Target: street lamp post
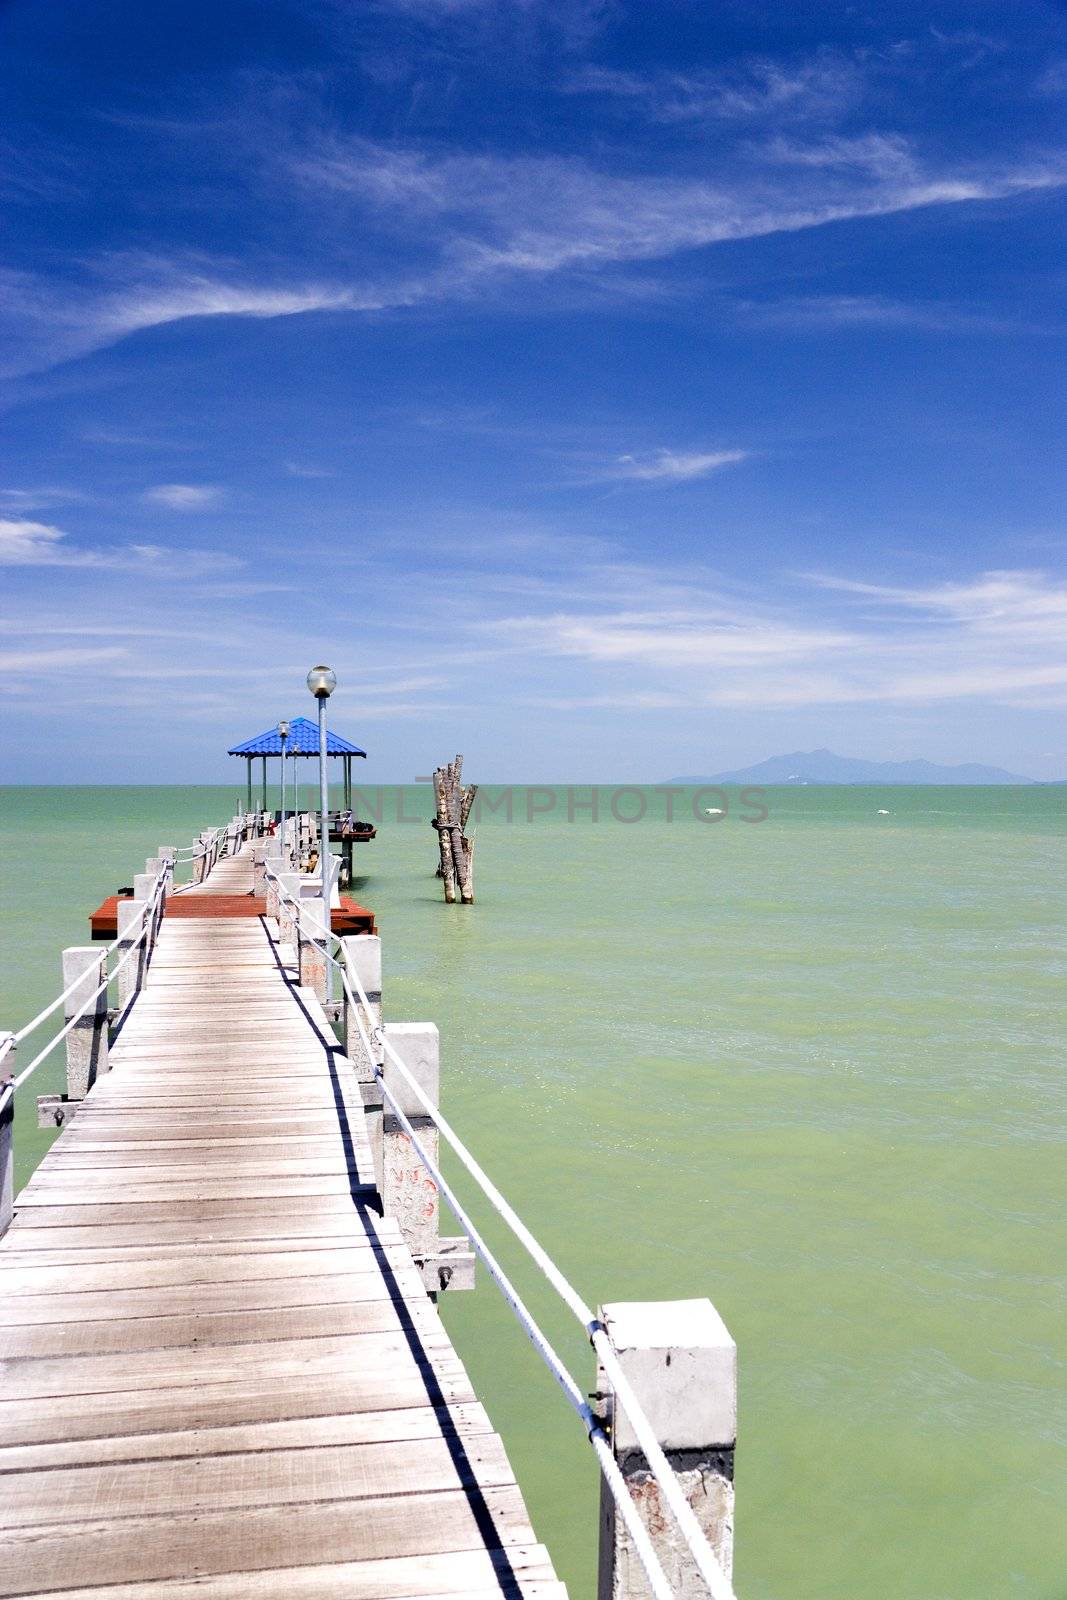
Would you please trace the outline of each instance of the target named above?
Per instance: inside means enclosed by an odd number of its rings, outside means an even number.
[[[288,863],[285,853],[286,813],[286,744],[289,733],[289,723],[285,719],[278,723],[277,730],[281,745],[280,806],[280,818],[279,833],[282,857],[285,864],[283,870],[288,870]]]
[[[328,666],[318,665],[308,673],[307,684],[318,705],[320,800],[320,864],[322,880],[323,914],[325,927],[324,936],[327,1004],[332,1004],[333,992],[330,934],[331,921],[330,900],[331,881],[329,851],[329,810],[327,754],[326,703],[336,686],[336,676]]]

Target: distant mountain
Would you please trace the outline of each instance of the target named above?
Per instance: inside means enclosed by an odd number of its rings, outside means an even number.
[[[924,760],[897,762],[874,762],[842,757],[826,749],[777,756],[747,768],[705,776],[683,776],[668,781],[677,785],[722,784],[782,785],[786,784],[961,785],[1028,784],[1036,781],[1001,769],[972,763],[952,766],[941,765]]]

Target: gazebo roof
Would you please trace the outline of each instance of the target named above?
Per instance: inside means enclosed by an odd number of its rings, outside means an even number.
[[[317,724],[306,717],[298,717],[290,720],[285,752],[287,756],[319,756],[319,733]],[[276,726],[248,740],[229,749],[228,754],[241,757],[256,756],[281,756],[282,743]],[[327,756],[353,756],[366,757],[365,750],[327,729]]]

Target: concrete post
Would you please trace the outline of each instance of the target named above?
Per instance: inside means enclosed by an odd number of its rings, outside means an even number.
[[[4,1091],[12,1086],[15,1073],[15,1053],[12,1047],[0,1062],[0,1238],[5,1234],[13,1219],[14,1183],[14,1150],[13,1145],[15,1096],[13,1090],[5,1096]],[[0,1042],[12,1035],[0,1035]]]
[[[95,999],[66,1036],[67,1100],[82,1100],[98,1078],[108,1071],[108,997],[106,987]],[[62,980],[64,989],[83,974],[83,979],[64,1001],[64,1017],[67,1022],[76,1014],[106,977],[106,958],[98,946],[65,948],[62,953]]]
[[[133,943],[140,935],[147,907],[145,900],[134,899],[117,901],[117,926],[120,941],[116,950],[116,961],[122,961]],[[118,973],[118,1003],[120,1010],[124,1009],[136,991],[142,987],[146,965],[146,949],[143,940],[136,954],[126,961]]]
[[[382,1196],[384,1216],[396,1218],[412,1253],[420,1257],[437,1254],[439,1229],[439,1195],[436,1187],[387,1101],[382,1116]],[[439,1105],[439,1031],[433,1023],[387,1024],[386,1038],[432,1105]],[[383,1069],[385,1085],[411,1123],[423,1147],[436,1163],[438,1152],[438,1131],[387,1052]]]
[[[156,873],[135,874],[133,882],[134,899],[143,902],[147,905],[151,904],[156,881]],[[150,959],[158,931],[159,907],[157,902],[148,923],[148,933],[146,943],[146,966]]]
[[[383,1063],[384,1053],[380,1044],[372,1039],[372,1053],[368,1055],[356,1023],[356,1012],[345,988],[343,992],[342,1030],[345,1054],[352,1064],[363,1100],[368,1138],[375,1162],[375,1180],[379,1193],[383,1193],[382,1132],[383,1099],[380,1081],[374,1076],[374,1067]],[[382,980],[381,942],[379,935],[347,935],[340,940],[340,958],[346,969],[354,992],[359,992],[353,979],[357,976],[368,999],[372,1026],[380,1026],[382,1018],[381,988]]]
[[[150,881],[149,894],[154,887],[165,864],[165,859],[158,856],[146,859],[145,870],[145,875]],[[165,881],[160,897],[157,911],[156,928],[158,932],[158,923],[162,916],[171,873]]]
[[[327,962],[323,946],[324,910],[321,896],[300,898],[299,917],[297,931],[299,978],[301,986],[313,989],[320,1002],[325,1002],[327,991],[326,974]]]
[[[256,843],[252,845],[253,879],[253,893],[255,897],[266,900],[267,895],[266,866],[267,848],[265,844]]]
[[[370,1026],[380,1026],[382,1017],[381,989],[382,985],[381,939],[378,935],[361,934],[342,937],[340,943],[340,958],[348,972],[354,993],[359,993],[356,978],[369,999],[371,1013]],[[356,1023],[356,1010],[345,991],[342,1025],[343,1048],[361,1084],[374,1082],[374,1066],[382,1063],[381,1045],[376,1046],[373,1057],[369,1059]]]
[[[279,924],[281,941],[289,945],[295,945],[298,939],[296,923],[296,909],[291,900],[299,900],[302,875],[297,872],[278,873],[278,904],[277,913]]]
[[[737,1406],[737,1347],[709,1299],[668,1302],[624,1302],[603,1306],[598,1313],[624,1372],[726,1576],[732,1569],[734,1493],[733,1478]],[[627,1415],[615,1401],[608,1380],[600,1369],[597,1388],[606,1401],[614,1454],[644,1521],[673,1592],[681,1600],[706,1600],[706,1589],[638,1445]],[[646,1600],[651,1591],[609,1491],[601,1481],[598,1600]]]
[[[272,876],[267,876],[264,870],[265,916],[280,921],[279,904],[279,897],[277,877],[281,864],[279,859],[268,857],[263,866],[270,865]]]
[[[206,848],[208,841],[211,837],[211,831],[203,831],[198,835],[197,843],[202,853],[194,857],[194,878],[197,883],[202,883],[210,870],[211,858],[210,852]]]

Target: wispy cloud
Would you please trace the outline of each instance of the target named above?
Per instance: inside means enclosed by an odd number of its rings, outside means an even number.
[[[124,659],[128,653],[120,647],[103,647],[99,648],[66,648],[46,650],[9,650],[0,652],[0,671],[14,675],[22,675],[44,670],[52,671],[115,663]],[[10,690],[12,685],[3,685],[4,690]]]
[[[242,565],[238,559],[223,552],[191,549],[176,551],[151,543],[137,542],[107,547],[85,547],[69,542],[65,531],[54,525],[23,518],[0,518],[0,566],[21,567],[53,567],[118,570],[161,578],[186,580]]]
[[[285,471],[289,476],[300,479],[315,480],[331,479],[337,475],[334,471],[305,463],[293,461],[287,461],[284,465]]]
[[[990,571],[971,581],[919,587],[895,586],[824,575],[813,575],[812,581],[823,588],[884,603],[885,607],[948,617],[974,631],[1009,635],[1016,639],[1065,638],[1064,629],[1067,622],[1067,581],[1054,579],[1038,570]]]
[[[83,501],[87,498],[82,492],[58,487],[41,487],[28,489],[14,488],[0,489],[0,510],[18,514],[48,509],[52,507]]]
[[[793,607],[770,607],[692,586],[691,603],[680,608],[669,592],[657,594],[655,578],[646,586],[646,607],[511,615],[484,626],[510,648],[585,664],[598,679],[626,671],[626,696],[679,696],[690,704],[761,708],[859,704],[924,705],[968,699],[1011,705],[1060,705],[1067,699],[1067,584],[1036,573],[990,573],[962,583],[908,589],[822,575],[813,580],[815,588],[883,606],[880,615],[868,604],[831,619],[803,593]],[[622,685],[598,690],[610,698],[624,691]],[[917,626],[898,613],[926,614]],[[579,692],[573,702],[593,703]]]
[[[193,318],[236,317],[270,319],[321,312],[367,315],[467,300],[535,278],[565,277],[577,289],[632,293],[643,265],[725,243],[937,206],[989,202],[1067,184],[1067,157],[1060,153],[1032,159],[929,160],[899,135],[873,132],[856,137],[775,138],[700,155],[700,165],[637,173],[622,163],[600,168],[578,158],[559,155],[492,155],[417,145],[405,147],[317,131],[249,155],[248,162],[285,202],[321,233],[329,217],[328,272],[311,279],[292,265],[280,282],[277,262],[214,263],[202,256],[170,260],[122,251],[98,260],[82,278],[62,285],[23,273],[5,275],[7,369],[27,372],[103,347],[136,333]],[[387,273],[379,266],[383,247],[393,261]]]
[[[432,223],[445,260],[438,276],[421,291],[438,297],[498,273],[542,274],[658,259],[716,244],[940,205],[998,199],[1067,184],[1067,158],[1014,164],[977,163],[951,171],[928,166],[902,141],[861,141],[864,152],[825,142],[811,145],[807,164],[800,145],[767,148],[744,165],[707,179],[660,174],[635,176],[599,171],[580,160],[560,157],[508,158],[402,150],[359,141],[328,139],[293,164],[295,176],[321,192],[348,196],[424,240]]]
[[[837,329],[897,329],[952,334],[999,334],[1046,331],[981,307],[930,301],[906,301],[880,295],[841,294],[793,297],[764,301],[741,301],[736,303],[736,311],[748,325],[818,330]]]
[[[862,97],[863,76],[858,63],[839,53],[825,50],[816,56],[791,62],[752,57],[718,70],[635,73],[590,64],[572,73],[560,84],[564,93],[620,98],[630,106],[639,106],[652,120],[668,123],[714,120],[733,122],[761,121],[769,117],[802,120],[836,117]]]
[[[196,512],[210,509],[218,504],[223,496],[222,491],[218,486],[170,483],[155,486],[145,491],[142,498],[151,504],[162,506],[168,509],[186,512]]]
[[[681,452],[663,448],[646,455],[622,455],[604,469],[603,476],[614,479],[666,484],[677,483],[702,478],[746,459],[748,452],[736,449],[707,452]]]
[[[246,281],[235,281],[179,261],[131,259],[102,259],[98,275],[64,286],[19,274],[0,274],[9,331],[8,350],[0,368],[7,376],[17,376],[107,347],[130,335],[194,318],[241,317],[266,320],[323,311],[372,312],[411,303],[418,296],[397,280],[383,291],[347,283],[291,283],[280,286],[257,281],[255,266],[246,267]],[[106,442],[150,444],[154,441],[133,435],[114,438]]]
[[[53,564],[64,560],[58,546],[64,535],[57,527],[26,519],[2,518],[0,522],[0,564],[13,565]]]

